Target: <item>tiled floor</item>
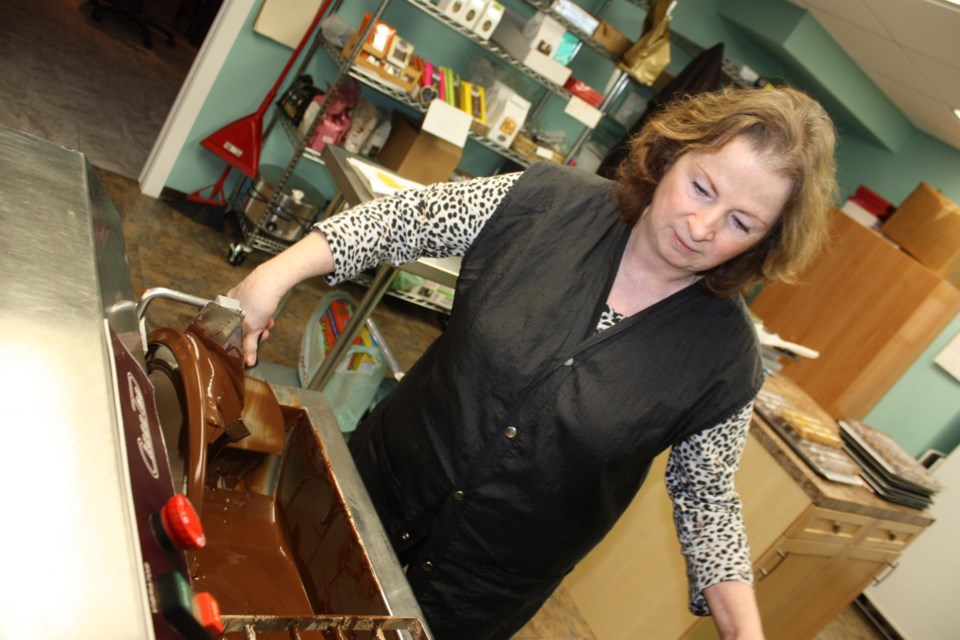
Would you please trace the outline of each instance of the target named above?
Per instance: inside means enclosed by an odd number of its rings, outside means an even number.
[[[233,268],[226,263],[226,249],[236,231],[232,223],[222,232],[196,222],[195,209],[178,209],[139,194],[135,181],[196,53],[182,38],[170,49],[158,38],[153,51],[142,48],[138,32],[122,21],[108,19],[99,24],[91,22],[85,0],[0,0],[0,123],[84,152],[98,171],[105,188],[123,216],[129,265],[136,293],[153,286],[165,286],[206,297],[224,292],[266,257],[255,252],[244,264]],[[396,300],[385,299],[374,315],[403,369],[408,369],[428,343],[443,331],[437,314]],[[304,324],[329,287],[317,280],[298,287],[287,302],[281,321],[260,354],[264,360],[294,367]],[[526,640],[594,640],[591,632],[562,588],[515,638]],[[878,640],[882,637],[851,606],[817,636],[818,640]],[[158,302],[152,306],[147,320],[153,325],[184,326],[192,313],[172,303]],[[362,290],[346,287],[357,296]],[[215,218],[219,212],[202,212]]]

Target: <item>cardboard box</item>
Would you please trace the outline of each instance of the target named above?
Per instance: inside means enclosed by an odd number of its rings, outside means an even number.
[[[495,143],[509,149],[517,135],[522,128],[532,104],[498,80],[491,89],[487,115],[489,128],[485,135]]]
[[[366,70],[381,80],[395,85],[411,96],[416,95],[419,85],[422,71],[413,66],[409,66],[402,68],[385,61],[378,56],[375,49],[364,43],[360,53],[354,60],[354,66]],[[355,32],[347,41],[342,52],[343,58],[348,58],[352,52],[357,42],[359,33]]]
[[[569,31],[565,31],[560,43],[551,57],[555,61],[565,66],[569,64],[580,48],[582,44],[579,38]]]
[[[450,18],[451,18],[459,23],[466,10],[468,4],[467,0],[440,0],[437,6],[437,9]]]
[[[541,53],[552,58],[560,46],[566,32],[565,26],[544,13],[539,12],[524,25],[523,34],[529,45]]]
[[[920,262],[956,286],[960,286],[960,208],[928,184],[921,182],[881,228],[882,233],[895,242]]]
[[[564,85],[564,88],[571,93],[579,97],[594,107],[599,107],[602,103],[604,99],[604,95],[598,92],[587,84],[571,76]]]
[[[463,12],[457,20],[462,26],[468,29],[472,29],[475,24],[482,14],[487,4],[487,0],[465,0],[466,6]]]
[[[466,81],[461,81],[461,88],[460,109],[471,115],[474,120],[483,125],[487,122],[486,108],[485,89],[483,86]]]
[[[563,156],[553,149],[540,145],[535,142],[521,133],[516,136],[510,148],[520,155],[534,162],[544,160],[562,164],[564,160]]]
[[[599,25],[592,35],[592,38],[607,49],[619,56],[624,54],[628,48],[632,45],[632,42],[610,23],[604,20],[600,20]]]
[[[490,0],[483,12],[471,30],[484,40],[489,39],[491,35],[496,28],[502,18],[504,11],[504,6],[496,0]]]
[[[463,149],[434,135],[422,132],[401,114],[394,112],[393,123],[390,136],[377,157],[377,162],[401,176],[425,185],[447,181],[459,163]]]
[[[555,12],[567,20],[583,34],[588,35],[593,34],[599,25],[599,20],[591,14],[571,0],[555,0],[552,7]]]
[[[538,73],[546,79],[562,87],[571,74],[571,70],[536,50],[523,35],[524,20],[507,8],[499,24],[491,36],[491,40],[503,47],[508,53],[534,72]]]

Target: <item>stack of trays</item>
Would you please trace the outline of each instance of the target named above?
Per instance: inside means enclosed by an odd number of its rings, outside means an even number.
[[[916,460],[906,452],[889,436],[856,420],[840,420],[840,426],[845,450],[862,466],[862,477],[877,495],[889,501],[920,509],[928,508],[932,502],[932,496],[942,488],[933,475]]]
[[[836,422],[798,388],[786,379],[776,375],[770,375],[755,400],[754,408],[764,419],[803,460],[818,474],[831,481],[854,485],[862,485],[860,466],[845,452]]]

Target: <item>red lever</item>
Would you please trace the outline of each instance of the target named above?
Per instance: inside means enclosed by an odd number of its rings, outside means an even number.
[[[221,617],[219,605],[216,599],[208,592],[197,593],[194,599],[194,614],[204,628],[210,633],[215,636],[221,635],[224,629],[224,625]]]
[[[199,517],[189,500],[184,494],[176,494],[168,500],[161,511],[161,518],[164,529],[174,546],[180,549],[198,549],[204,547],[206,539]]]

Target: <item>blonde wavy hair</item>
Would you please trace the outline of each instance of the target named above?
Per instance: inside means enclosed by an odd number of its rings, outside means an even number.
[[[680,98],[669,103],[653,116],[631,141],[629,155],[619,168],[614,195],[625,223],[635,224],[646,210],[661,179],[679,156],[692,151],[709,152],[718,150],[736,137],[744,137],[771,170],[791,180],[793,188],[781,215],[762,240],[745,252],[702,274],[706,284],[717,296],[732,296],[761,281],[780,280],[791,282],[816,254],[826,239],[828,231],[828,211],[838,198],[835,158],[836,132],[832,121],[821,105],[804,93],[793,88],[751,89],[729,87],[721,91]]]

